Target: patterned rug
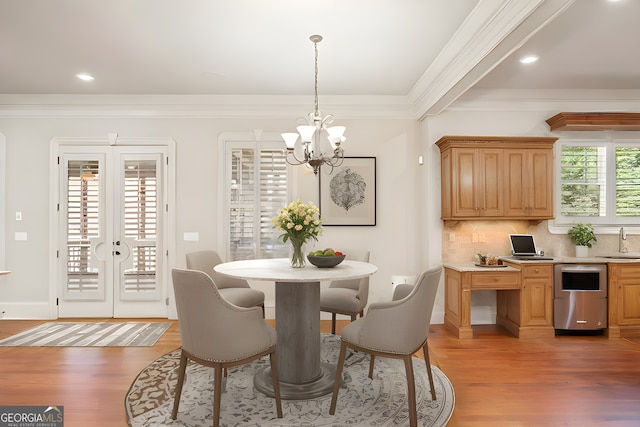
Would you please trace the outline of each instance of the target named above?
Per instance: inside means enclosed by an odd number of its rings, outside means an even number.
[[[335,416],[329,415],[331,394],[311,400],[282,400],[284,418],[275,417],[275,400],[255,391],[253,384],[253,375],[269,365],[267,357],[246,365],[229,370],[221,403],[221,426],[409,426],[405,370],[402,361],[377,357],[373,380],[368,379],[369,357],[361,353],[353,353],[346,359],[344,371],[344,380],[339,395]],[[125,407],[129,425],[133,427],[184,426],[212,426],[213,398],[213,370],[194,363],[188,364],[186,381],[183,389],[178,418],[174,421],[170,418],[179,362],[180,350],[175,350],[156,360],[143,370],[134,381],[125,399]],[[454,410],[455,397],[453,388],[447,377],[437,368],[432,366],[437,398],[435,402],[431,400],[424,360],[414,358],[418,420],[419,426],[445,426]],[[337,364],[339,349],[339,338],[332,335],[322,335],[321,362]]]
[[[78,347],[99,346],[103,347],[108,346],[116,347],[125,346],[153,346],[157,341],[171,325],[171,322],[51,322],[43,324],[0,341],[0,346],[71,346]]]

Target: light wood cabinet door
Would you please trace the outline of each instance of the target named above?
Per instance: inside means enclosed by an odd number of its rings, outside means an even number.
[[[636,265],[613,264],[609,264],[609,292],[608,296],[610,300],[609,307],[609,326],[613,328],[621,327],[623,329],[627,329],[640,331],[640,266]]]
[[[503,162],[503,150],[497,149],[455,148],[451,150],[452,160],[451,180],[452,186],[452,213],[454,217],[489,217],[502,216],[504,211]]]
[[[550,265],[542,265],[540,266],[526,266],[522,268],[521,312],[521,327],[540,326],[553,326],[553,267]]]
[[[504,168],[505,174],[505,215],[544,219],[553,217],[553,155],[551,149],[507,149],[504,153],[505,164]]]

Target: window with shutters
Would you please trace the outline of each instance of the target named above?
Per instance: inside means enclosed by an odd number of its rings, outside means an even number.
[[[557,173],[559,180],[559,202],[557,208],[555,224],[574,224],[580,222],[591,223],[595,225],[613,225],[640,224],[640,143],[633,142],[564,142],[559,145],[559,163]]]
[[[288,178],[288,168],[285,160],[286,152],[282,143],[250,142],[226,142],[225,161],[225,185],[227,192],[226,215],[228,219],[227,252],[227,260],[288,257],[288,247],[278,240],[279,233],[274,229],[272,220],[278,210],[289,203]]]

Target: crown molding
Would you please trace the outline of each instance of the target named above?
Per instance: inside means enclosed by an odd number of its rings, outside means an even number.
[[[562,90],[487,90],[471,89],[446,108],[450,111],[551,111],[555,112],[564,111],[632,112],[640,111],[640,90],[601,90],[597,89],[589,90],[566,89]]]
[[[261,96],[239,95],[0,95],[0,118],[52,118],[56,117],[75,118],[211,118],[218,119],[241,118],[284,118],[289,119],[293,116],[303,116],[313,109],[313,100],[308,96]],[[324,96],[322,100],[323,109],[341,119],[417,119],[406,96]]]

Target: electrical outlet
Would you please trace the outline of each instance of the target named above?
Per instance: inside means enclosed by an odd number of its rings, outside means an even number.
[[[478,233],[473,233],[472,236],[472,241],[473,243],[477,243],[478,241]]]
[[[22,219],[22,213],[19,211],[17,211],[15,215],[16,222],[17,221],[21,221]]]
[[[449,235],[449,241],[451,242],[455,242],[455,233],[453,232],[452,231]]]
[[[483,243],[487,242],[486,241],[485,233],[479,233],[478,236],[479,242]]]

